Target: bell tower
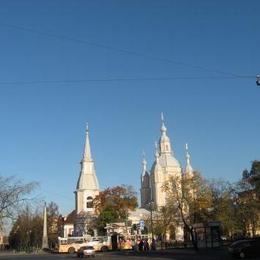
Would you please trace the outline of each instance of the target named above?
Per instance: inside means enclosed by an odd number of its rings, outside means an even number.
[[[76,188],[75,195],[76,212],[78,215],[81,211],[82,212],[94,213],[93,203],[93,199],[99,194],[99,184],[96,175],[94,162],[92,158],[89,137],[89,131],[88,126],[87,124],[86,128],[85,147],[84,145],[83,157],[80,163],[81,164],[81,168]]]

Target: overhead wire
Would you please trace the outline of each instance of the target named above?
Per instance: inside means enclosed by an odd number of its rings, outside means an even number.
[[[130,81],[128,82],[135,81],[161,81],[182,80],[213,80],[211,79],[221,80],[225,79],[230,80],[239,79],[237,78],[244,79],[250,79],[254,76],[243,76],[235,77],[229,76],[222,77],[224,76],[217,76],[193,77],[185,76],[187,77],[183,77],[179,76],[181,77],[160,77],[132,78],[114,78],[92,79],[80,79],[62,80],[64,79],[58,80],[43,80],[21,81],[0,81],[0,85],[33,85],[38,84],[36,85],[43,84],[77,84],[91,82],[125,82]]]
[[[40,35],[58,39],[63,40],[80,43],[81,44],[85,44],[98,48],[106,49],[111,51],[118,52],[139,57],[147,58],[147,59],[159,61],[177,65],[182,66],[184,66],[209,72],[211,72],[223,75],[241,78],[241,76],[237,74],[216,69],[207,68],[207,67],[184,62],[177,60],[172,59],[163,57],[155,56],[128,49],[120,48],[115,47],[96,42],[64,35],[53,33],[51,32],[35,30],[35,29],[18,25],[11,24],[5,23],[0,23],[0,26],[14,29]]]

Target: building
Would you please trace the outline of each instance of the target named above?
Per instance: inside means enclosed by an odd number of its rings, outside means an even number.
[[[149,210],[151,206],[151,203],[153,203],[153,207],[158,209],[166,204],[167,194],[163,191],[162,187],[164,183],[168,180],[170,176],[176,176],[180,179],[184,176],[192,176],[193,170],[190,160],[190,155],[188,151],[188,146],[186,143],[186,165],[185,169],[182,169],[180,163],[176,158],[172,147],[170,139],[167,134],[167,129],[165,125],[163,114],[162,113],[161,120],[161,134],[158,143],[155,144],[155,159],[152,165],[150,172],[147,169],[147,163],[144,157],[142,162],[141,185],[141,207]]]
[[[0,233],[0,250],[4,250],[8,249],[9,245],[8,236],[6,236]]]
[[[76,217],[76,210],[74,210],[66,216],[59,216],[58,221],[58,233],[60,237],[68,237],[73,236],[74,228],[74,224]]]
[[[81,168],[79,176],[77,183],[75,194],[75,207],[76,213],[74,225],[74,235],[79,236],[86,235],[89,231],[88,225],[95,217],[95,213],[93,204],[93,200],[99,193],[99,185],[95,170],[95,166],[94,161],[92,158],[89,137],[89,130],[87,124],[86,131],[85,144],[84,148],[83,155],[81,162]]]
[[[188,151],[188,146],[186,143],[186,164],[185,168],[182,168],[180,163],[175,156],[173,148],[172,148],[170,139],[167,133],[164,118],[162,113],[161,120],[160,137],[158,141],[155,145],[155,159],[152,165],[150,172],[147,169],[147,163],[145,158],[143,156],[142,164],[141,183],[141,187],[140,191],[141,195],[141,207],[150,210],[152,209],[157,210],[166,205],[167,198],[167,194],[162,188],[166,181],[172,176],[179,180],[184,177],[192,177],[194,171],[191,165],[190,155]],[[183,229],[180,223],[180,226],[176,227],[176,232],[175,236],[177,240],[183,240]],[[178,186],[181,188],[181,182]]]

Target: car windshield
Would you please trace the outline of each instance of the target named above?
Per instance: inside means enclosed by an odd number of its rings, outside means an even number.
[[[86,246],[85,250],[86,249],[87,250],[91,250],[95,249],[91,246]]]
[[[240,240],[235,242],[230,246],[234,247],[246,244],[251,244],[249,243],[253,241],[251,240]]]

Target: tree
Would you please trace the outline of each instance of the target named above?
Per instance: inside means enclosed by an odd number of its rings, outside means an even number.
[[[93,202],[96,213],[99,215],[96,222],[97,227],[99,231],[103,230],[107,223],[120,222],[126,222],[128,215],[128,211],[137,208],[137,200],[136,193],[131,186],[121,185],[123,186],[119,186],[108,188],[101,192],[99,194],[94,200]]]
[[[28,195],[34,190],[37,185],[37,183],[36,182],[24,183],[20,181],[13,177],[6,177],[0,176],[0,229],[3,228],[3,221],[6,219],[14,219],[17,213],[18,209],[20,209],[22,204],[27,201],[29,200]]]
[[[51,248],[54,247],[55,244],[57,240],[58,234],[58,226],[59,210],[58,205],[54,202],[50,202],[47,207],[47,226],[48,232],[47,230],[49,244]]]
[[[158,237],[162,237],[160,238],[165,241],[167,232],[172,229],[172,227],[176,224],[176,220],[175,217],[177,213],[175,208],[173,208],[173,206],[168,204],[168,205],[162,207],[156,211],[152,208],[152,204],[150,210],[154,210],[150,216],[146,220],[146,225],[148,228],[148,230]]]
[[[240,224],[238,220],[238,205],[236,201],[237,195],[237,189],[236,185],[235,185],[223,180],[210,180],[210,186],[212,197],[212,204],[213,206],[211,212],[211,219],[220,221],[222,225],[223,230],[223,235],[231,237],[237,230],[241,228]]]
[[[162,188],[167,192],[168,198],[165,206],[172,210],[173,214],[175,214],[175,218],[181,220],[184,226],[185,231],[190,235],[193,244],[196,249],[197,245],[194,235],[193,228],[193,224],[199,222],[203,222],[208,219],[209,215],[209,210],[212,206],[212,200],[211,191],[209,186],[207,182],[202,177],[198,172],[194,172],[193,176],[181,177],[183,176],[171,176]]]
[[[248,180],[255,192],[255,193],[259,200],[260,198],[260,161],[258,161],[256,160],[252,162],[251,168]]]
[[[260,229],[260,161],[253,161],[252,163],[250,172],[244,170],[242,174],[242,178],[237,184],[237,202],[236,202],[238,210],[240,223],[244,235],[252,234],[250,235],[256,235],[256,231]]]
[[[21,210],[19,214],[12,227],[9,237],[9,242],[11,247],[16,249],[21,250],[27,251],[36,248],[40,248],[42,243],[43,227],[43,207],[41,206],[33,211],[32,208],[28,205],[22,210]],[[57,240],[58,234],[58,221],[59,213],[57,204],[53,202],[50,202],[47,207],[47,215],[48,241],[51,247],[53,247]]]
[[[38,211],[32,212],[31,211],[28,206],[18,215],[17,219],[14,224],[9,235],[9,243],[12,248],[19,250],[25,251],[29,251],[33,249],[34,248],[40,248],[42,240],[43,220],[42,215]]]

